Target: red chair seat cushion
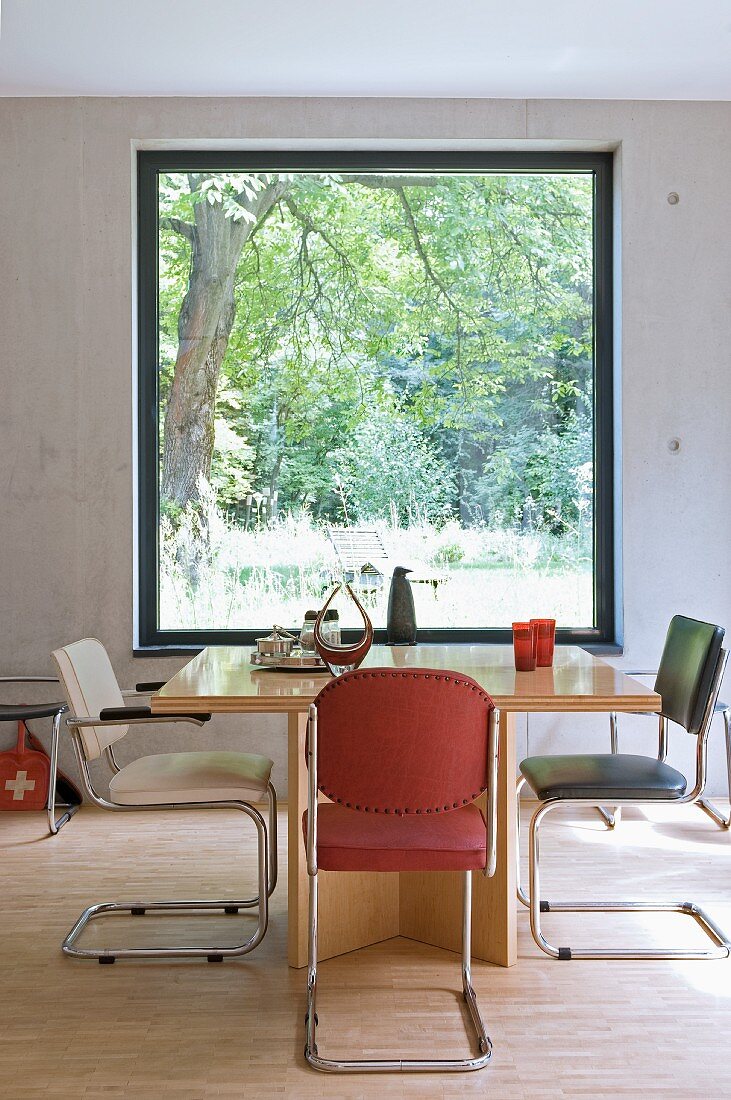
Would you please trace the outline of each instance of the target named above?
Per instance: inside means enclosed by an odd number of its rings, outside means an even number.
[[[441,813],[398,815],[358,811],[332,803],[321,803],[318,808],[317,864],[319,869],[338,871],[388,871],[473,870],[484,869],[486,860],[486,825],[480,809],[474,804]],[[307,816],[307,810],[303,816],[303,831],[306,840]]]

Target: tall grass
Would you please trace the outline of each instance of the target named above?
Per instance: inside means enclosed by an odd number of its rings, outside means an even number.
[[[163,519],[160,543],[160,624],[162,629],[244,629],[299,625],[306,609],[319,607],[333,581],[341,576],[341,567],[324,528],[306,513],[285,516],[253,530],[244,530],[221,512],[208,492],[198,510],[188,510],[176,525]],[[560,539],[542,530],[479,526],[464,529],[455,521],[438,528],[421,518],[404,529],[392,520],[375,522],[392,564],[413,566],[413,588],[419,625],[450,628],[503,625],[526,615],[551,615],[563,624],[588,625],[592,622],[592,583],[589,533],[579,530]],[[389,578],[385,577],[381,586],[364,594],[375,625],[385,625]],[[346,600],[339,607],[343,623],[357,625],[357,615]]]

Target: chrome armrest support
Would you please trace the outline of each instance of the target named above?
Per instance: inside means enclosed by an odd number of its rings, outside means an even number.
[[[669,725],[668,719],[661,713],[658,717],[658,761],[665,762],[668,751]]]
[[[658,752],[657,759],[661,762],[666,761],[668,750],[668,737],[669,725],[668,720],[663,714],[658,714]],[[611,752],[616,755],[619,751],[618,730],[618,712],[610,712],[610,736]],[[654,712],[633,712],[636,716],[645,717],[651,717]]]
[[[104,751],[105,757],[110,768],[117,775],[121,770],[115,755],[113,745],[108,745]]]
[[[496,871],[497,857],[498,789],[499,739],[500,711],[495,707],[490,716],[488,731],[488,784],[486,800],[486,863],[484,873],[485,877],[493,877]]]
[[[49,676],[0,676],[0,683],[59,683],[58,678]]]
[[[308,714],[307,735],[308,800],[307,855],[307,871],[309,876],[315,876],[317,872],[317,808],[318,796],[317,773],[317,707],[311,703]]]
[[[186,723],[201,727],[206,723],[189,716],[154,715],[146,718],[130,718],[107,720],[103,720],[98,717],[70,717],[66,720],[69,727],[78,728],[98,726],[103,727],[110,727],[124,725],[134,725],[172,723]]]

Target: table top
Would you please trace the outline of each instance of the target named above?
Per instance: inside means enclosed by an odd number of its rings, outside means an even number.
[[[660,695],[598,658],[575,646],[556,646],[553,667],[538,668],[533,672],[515,672],[512,645],[422,645],[410,647],[373,646],[362,667],[408,668],[415,667],[450,670],[472,676],[492,697],[500,710],[520,712],[660,711]],[[304,711],[329,679],[329,673],[282,672],[250,665],[251,646],[215,646],[201,651],[151,699],[152,713],[180,713],[233,712],[284,713]]]

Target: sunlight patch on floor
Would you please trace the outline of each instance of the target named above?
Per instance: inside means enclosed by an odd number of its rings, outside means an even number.
[[[699,810],[692,806],[652,808],[623,809],[621,821],[614,830],[609,830],[603,822],[597,811],[591,811],[592,817],[587,816],[574,820],[553,815],[551,823],[555,827],[570,828],[575,839],[581,843],[596,844],[606,843],[608,837],[626,847],[651,848],[679,852],[694,849],[717,849],[719,845],[727,844],[731,847],[731,835],[719,829]],[[545,835],[546,830],[544,825],[541,835]]]

